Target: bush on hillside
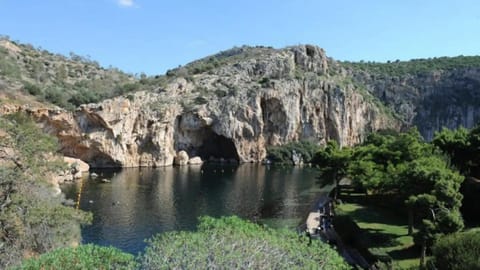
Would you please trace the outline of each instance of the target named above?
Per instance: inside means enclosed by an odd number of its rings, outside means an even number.
[[[88,269],[113,269],[117,270],[128,269],[136,269],[136,264],[133,255],[121,251],[112,247],[103,247],[90,244],[88,245],[81,245],[76,248],[61,248],[32,259],[25,260],[17,270],[57,269],[79,270]]]
[[[435,244],[433,248],[433,263],[438,270],[448,270],[475,269],[480,269],[480,230],[475,231],[473,231],[448,235],[441,238]]]
[[[267,158],[272,161],[276,163],[287,163],[292,164],[292,155],[293,151],[302,156],[304,162],[310,162],[315,154],[319,149],[318,145],[312,142],[308,141],[301,141],[295,142],[288,143],[284,145],[278,146],[272,146],[267,148]]]
[[[51,184],[46,180],[59,169],[64,169],[62,162],[55,160],[50,154],[50,158],[45,158],[51,153],[55,152],[58,146],[55,138],[44,134],[26,115],[16,114],[5,117],[0,117],[0,130],[2,134],[0,138],[1,165],[0,170],[0,268],[3,269],[18,264],[25,255],[40,254],[59,247],[69,246],[80,240],[80,223],[87,223],[91,217],[84,212],[62,205],[63,196],[55,196]]]
[[[313,241],[312,245],[307,245],[307,241],[301,241],[296,233],[284,230],[280,231],[267,228],[242,220],[237,217],[225,217],[218,219],[203,217],[197,232],[170,232],[157,235],[148,241],[149,245],[140,259],[141,269],[349,269],[349,267],[337,253],[326,244],[319,241]]]

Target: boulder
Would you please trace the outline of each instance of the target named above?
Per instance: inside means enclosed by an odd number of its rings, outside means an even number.
[[[188,164],[191,165],[201,165],[203,162],[201,158],[197,156],[195,157],[193,157],[189,159]]]
[[[75,175],[76,174],[79,172],[81,173],[88,172],[90,168],[90,167],[87,163],[79,159],[68,157],[64,157],[63,159],[69,166],[73,171]]]
[[[187,153],[187,152],[182,150],[178,152],[174,159],[174,164],[177,165],[184,166],[182,165],[187,165],[188,161],[189,161],[189,157]]]

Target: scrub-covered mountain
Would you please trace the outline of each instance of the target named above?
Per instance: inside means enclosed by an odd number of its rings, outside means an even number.
[[[361,142],[369,132],[381,129],[399,129],[416,124],[426,138],[443,125],[451,127],[461,125],[471,127],[478,117],[478,105],[473,97],[479,90],[477,57],[441,59],[449,65],[430,65],[438,60],[430,60],[384,64],[342,63],[327,57],[322,49],[308,44],[280,49],[265,47],[246,47],[234,48],[169,71],[163,76],[137,78],[125,76],[126,80],[114,81],[115,76],[105,71],[103,80],[114,82],[110,87],[107,83],[101,93],[108,93],[97,98],[123,94],[115,98],[79,106],[74,112],[40,106],[28,106],[4,102],[0,112],[7,113],[20,110],[27,111],[51,133],[58,137],[65,155],[80,158],[95,167],[122,166],[162,166],[172,164],[179,151],[184,150],[190,157],[197,156],[206,159],[247,162],[256,162],[266,158],[266,148],[296,141],[308,141],[323,145],[327,140],[336,140],[342,145],[351,145]],[[407,69],[403,67],[419,64],[427,64],[425,70]],[[76,93],[75,82],[66,92]],[[187,162],[188,158],[182,153],[180,163]],[[4,52],[19,54],[4,46]],[[37,94],[36,100],[50,100]],[[369,65],[380,67],[378,72]],[[116,92],[118,86],[124,90]],[[45,84],[40,84],[43,92]],[[87,94],[91,88],[85,88]]]
[[[32,45],[11,41],[6,37],[0,35],[0,96],[3,102],[18,103],[51,103],[72,110],[80,104],[95,102],[120,95],[129,91],[141,89],[141,85],[136,77],[122,72],[114,68],[103,68],[96,62],[87,57],[80,56],[73,53],[68,57],[58,54],[54,54],[40,48],[34,48]],[[35,97],[33,100],[29,95]]]

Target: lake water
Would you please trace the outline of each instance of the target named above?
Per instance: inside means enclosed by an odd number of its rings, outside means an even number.
[[[198,216],[208,215],[215,217],[233,215],[267,224],[273,227],[295,226],[304,218],[312,204],[321,192],[317,178],[318,172],[312,168],[274,167],[252,164],[244,164],[239,166],[215,165],[206,165],[194,167],[179,167],[124,169],[117,172],[100,170],[98,179],[87,179],[74,183],[63,185],[63,190],[69,199],[79,202],[78,207],[84,210],[93,212],[93,224],[82,228],[83,242],[116,247],[128,252],[136,254],[146,248],[144,240],[158,233],[174,230],[195,230]],[[101,182],[103,178],[111,182]]]

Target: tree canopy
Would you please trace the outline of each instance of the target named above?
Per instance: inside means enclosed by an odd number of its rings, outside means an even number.
[[[452,165],[458,168],[464,175],[478,177],[480,176],[480,164],[478,160],[480,156],[480,125],[470,130],[461,127],[455,130],[450,130],[445,128],[435,134],[433,141],[433,144],[450,157]]]
[[[326,146],[315,154],[312,160],[312,163],[318,166],[320,171],[320,177],[327,183],[335,183],[336,187],[335,192],[335,198],[337,198],[339,191],[339,182],[343,177],[347,176],[348,164],[351,158],[351,153],[349,148],[341,148],[336,141],[331,141],[327,142]]]
[[[319,165],[322,177],[329,176],[337,181],[344,177],[350,178],[354,186],[365,191],[366,194],[384,197],[388,197],[388,200],[382,200],[385,205],[393,209],[405,209],[409,214],[410,233],[413,233],[413,224],[418,228],[415,238],[418,244],[422,246],[424,251],[441,235],[455,232],[463,229],[463,222],[460,211],[462,196],[459,190],[464,178],[459,172],[450,168],[447,158],[438,151],[434,145],[425,142],[416,129],[412,129],[405,133],[387,132],[372,133],[367,138],[364,143],[352,149],[345,148],[341,149],[333,141],[315,155],[314,162]]]

